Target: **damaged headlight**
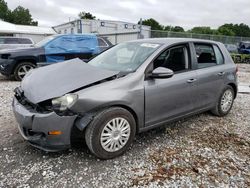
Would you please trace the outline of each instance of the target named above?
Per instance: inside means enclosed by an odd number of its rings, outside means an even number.
[[[76,102],[78,98],[78,95],[74,94],[67,94],[63,96],[58,98],[53,99],[52,102],[53,107],[55,110],[64,111],[71,107]]]

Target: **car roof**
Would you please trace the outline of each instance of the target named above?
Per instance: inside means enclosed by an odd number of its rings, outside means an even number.
[[[142,39],[131,41],[129,42],[135,42],[156,43],[169,45],[177,43],[191,42],[202,43],[207,43],[222,44],[221,42],[216,42],[216,41],[200,39],[188,38],[151,38],[149,39]]]

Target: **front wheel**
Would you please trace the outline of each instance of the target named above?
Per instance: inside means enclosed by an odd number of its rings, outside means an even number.
[[[232,87],[228,85],[223,91],[215,107],[212,111],[212,113],[216,115],[221,117],[227,115],[230,111],[233,105],[235,93]]]
[[[14,76],[15,80],[20,81],[21,81],[28,72],[29,71],[35,68],[36,67],[35,64],[34,64],[30,62],[21,62],[23,63],[19,63],[16,67],[14,71]]]
[[[85,137],[86,143],[88,147],[93,154],[99,158],[104,159],[110,159],[118,156],[124,153],[128,148],[131,144],[135,136],[136,130],[136,124],[133,115],[125,109],[118,107],[113,107],[115,108],[110,108],[103,111],[98,114],[87,128],[85,133]]]

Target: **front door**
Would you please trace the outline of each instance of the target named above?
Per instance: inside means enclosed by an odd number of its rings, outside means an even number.
[[[196,71],[191,69],[190,56],[189,49],[188,45],[181,45],[168,49],[161,54],[154,60],[152,69],[159,67],[165,67],[173,70],[175,74],[173,77],[165,79],[147,79],[144,81],[145,95],[145,125],[147,126],[156,124],[182,116],[192,112],[194,108],[193,103],[195,97],[197,86],[197,76]]]

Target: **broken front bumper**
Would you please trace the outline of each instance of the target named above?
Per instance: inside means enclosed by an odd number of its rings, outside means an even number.
[[[16,98],[14,98],[13,103],[13,109],[16,119],[18,123],[18,128],[21,135],[26,140],[32,145],[45,151],[57,151],[66,149],[70,147],[71,143],[71,130],[77,117],[78,116],[58,116],[55,112],[45,113],[39,113],[31,111],[27,109],[21,104],[20,104]],[[59,131],[62,133],[59,135],[49,135],[48,133],[52,131]]]

